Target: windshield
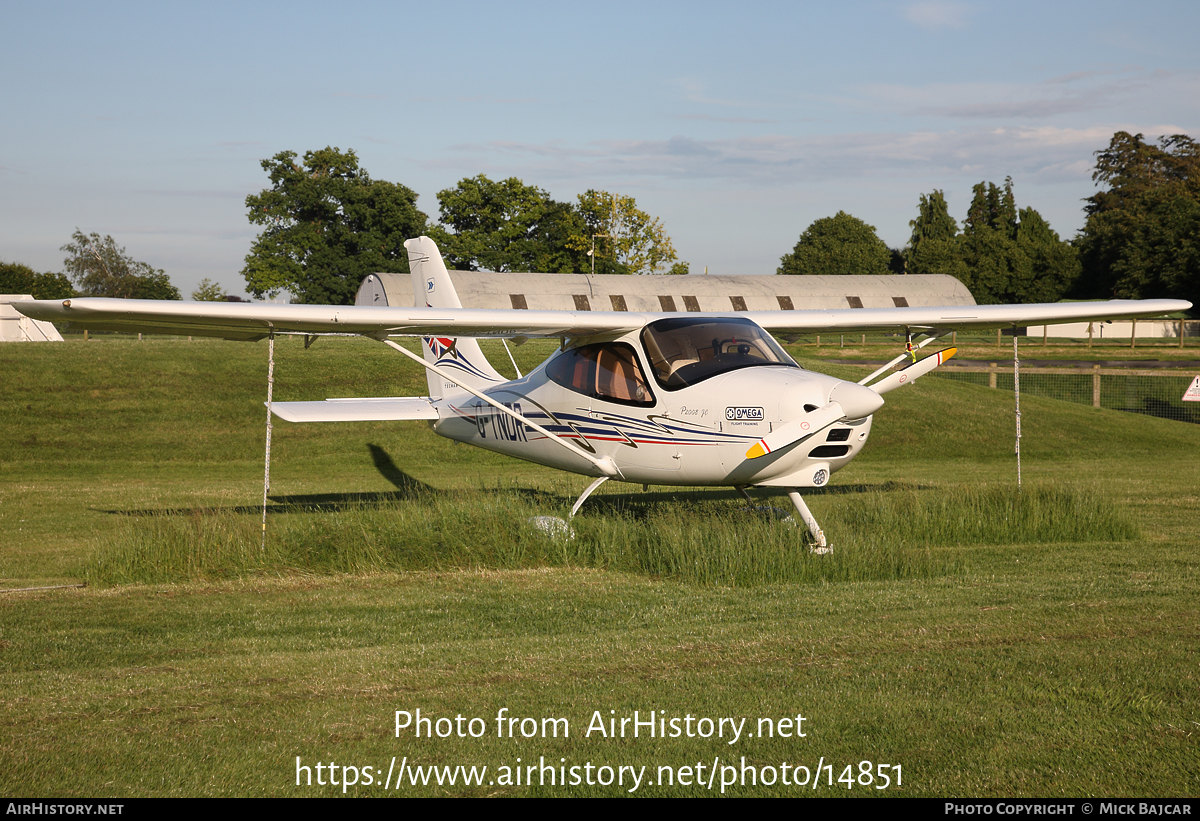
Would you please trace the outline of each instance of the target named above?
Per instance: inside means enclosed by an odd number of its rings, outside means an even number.
[[[705,319],[677,318],[660,320],[647,326],[641,336],[651,368],[658,383],[669,391],[696,384],[715,375],[742,368],[764,365],[799,367],[769,335],[754,323],[747,320],[730,317]]]

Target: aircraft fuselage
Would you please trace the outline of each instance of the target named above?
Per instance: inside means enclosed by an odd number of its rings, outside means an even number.
[[[761,339],[738,339],[750,323],[702,323],[708,345],[683,347],[671,363],[661,349],[672,340],[660,338],[658,347],[647,343],[645,331],[605,342],[571,347],[559,351],[526,377],[483,390],[486,395],[597,457],[611,456],[626,481],[663,485],[755,485],[809,487],[824,485],[831,473],[847,465],[863,447],[871,429],[871,415],[839,422],[763,457],[747,460],[747,450],[777,427],[829,402],[831,391],[847,382],[800,368],[775,344],[768,350]],[[511,456],[573,472],[600,476],[595,467],[539,432],[472,395],[461,393],[437,401],[440,419],[432,425],[439,435]],[[710,375],[696,371],[697,367],[718,371]],[[731,335],[732,339],[712,335],[719,332]]]

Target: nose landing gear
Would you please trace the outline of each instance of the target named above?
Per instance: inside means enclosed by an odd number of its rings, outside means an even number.
[[[832,552],[832,548],[828,546],[824,532],[819,526],[807,505],[797,490],[789,490],[788,495],[804,523],[808,528],[814,542],[812,552],[819,555],[825,555]]]
[[[808,530],[813,543],[811,550],[816,555],[826,555],[831,553],[832,549],[827,543],[824,532],[820,528],[810,510],[799,494],[798,490],[790,490],[788,495]],[[747,502],[751,511],[756,509],[754,501],[746,491],[746,486],[739,485],[735,488]],[[784,511],[778,511],[780,515]]]

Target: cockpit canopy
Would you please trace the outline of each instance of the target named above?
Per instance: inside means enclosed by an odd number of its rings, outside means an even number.
[[[734,317],[713,317],[709,318],[669,318],[650,323],[640,334],[652,372],[659,385],[669,391],[693,385],[714,376],[737,369],[766,365],[800,367],[766,332],[752,322]]]
[[[549,379],[562,386],[595,399],[636,406],[654,406],[655,399],[639,365],[634,347],[622,342],[608,342],[577,347],[560,353],[547,364],[546,374]]]

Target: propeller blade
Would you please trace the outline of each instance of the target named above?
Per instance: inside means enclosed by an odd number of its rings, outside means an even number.
[[[920,360],[899,371],[893,373],[876,383],[868,386],[872,390],[881,395],[909,383],[944,363],[954,356],[957,352],[957,348],[951,347],[938,352]]]
[[[790,421],[779,427],[753,445],[746,453],[746,459],[755,459],[815,435],[846,416],[845,412],[838,402],[831,403]]]

